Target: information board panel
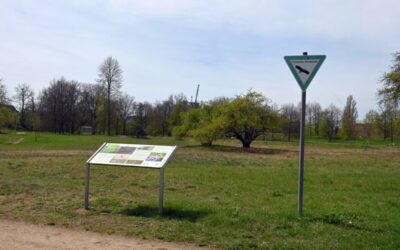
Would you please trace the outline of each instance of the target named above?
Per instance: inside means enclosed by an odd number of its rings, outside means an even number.
[[[168,146],[148,145],[128,144],[108,143],[104,143],[98,150],[88,161],[87,163],[92,164],[108,165],[131,166],[136,167],[159,168],[163,168],[173,154],[176,149],[176,146]]]

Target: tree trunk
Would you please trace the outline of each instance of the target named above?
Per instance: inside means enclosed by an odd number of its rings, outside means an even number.
[[[202,147],[203,146],[208,147],[212,146],[212,142],[201,142]]]

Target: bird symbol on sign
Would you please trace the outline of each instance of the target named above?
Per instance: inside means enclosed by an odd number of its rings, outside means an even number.
[[[299,70],[299,73],[304,73],[308,75],[311,73],[307,70],[297,65],[294,67]]]

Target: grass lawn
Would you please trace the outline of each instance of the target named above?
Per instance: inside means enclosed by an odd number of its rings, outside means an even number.
[[[217,146],[204,148],[191,141],[175,141],[170,138],[157,138],[138,140],[127,137],[115,137],[41,134],[36,143],[32,133],[21,135],[0,135],[0,217],[42,224],[84,229],[104,233],[162,239],[168,241],[182,241],[228,249],[400,249],[400,149],[383,145],[371,147],[357,144],[345,146],[332,144],[306,143],[304,195],[304,217],[297,218],[297,191],[298,159],[297,144],[277,142],[257,142],[251,152],[243,151],[235,141],[219,141]],[[85,178],[85,160],[105,141],[110,142],[179,145],[178,152],[165,171],[165,215],[158,216],[158,170],[104,166],[91,167],[90,211],[82,212],[83,205]]]

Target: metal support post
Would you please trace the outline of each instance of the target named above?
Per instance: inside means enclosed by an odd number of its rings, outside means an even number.
[[[300,148],[299,163],[299,167],[298,198],[298,215],[302,217],[303,199],[303,186],[304,166],[304,142],[305,134],[304,136],[305,126],[305,119],[306,99],[306,91],[302,91],[301,116],[300,138]]]
[[[161,215],[163,212],[163,206],[164,190],[164,167],[160,168],[160,179],[159,196],[159,214]]]
[[[89,193],[90,177],[90,163],[87,163],[86,166],[86,170],[85,187],[85,194],[84,203],[84,207],[87,211],[89,208]]]

